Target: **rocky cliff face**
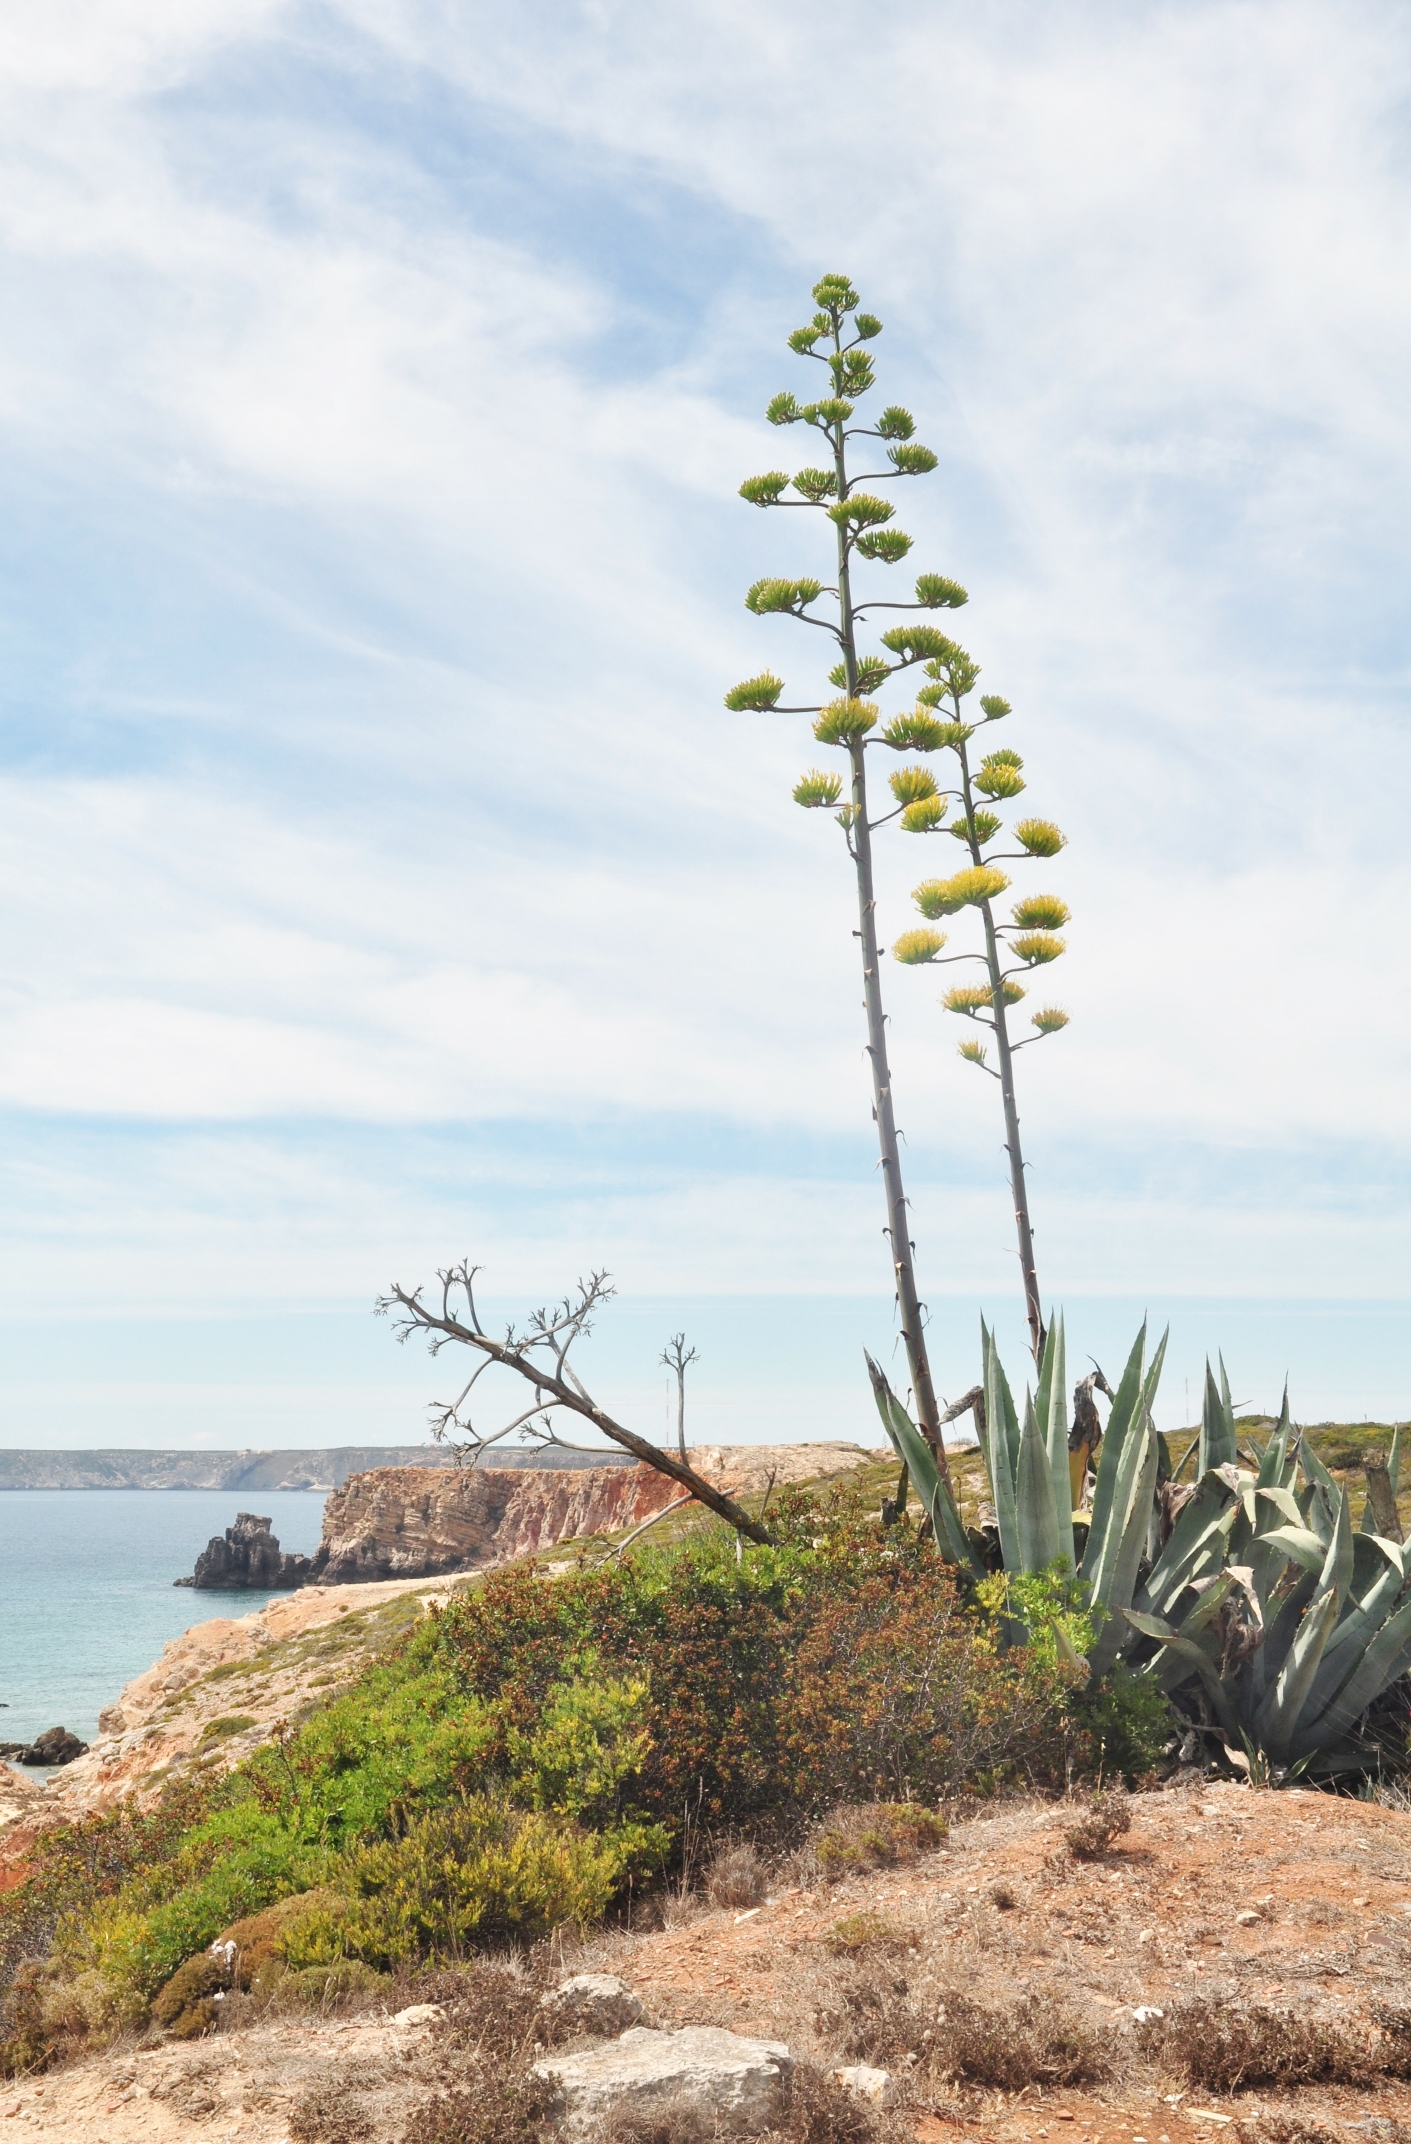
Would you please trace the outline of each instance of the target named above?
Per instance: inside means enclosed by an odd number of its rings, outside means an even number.
[[[233,1527],[227,1529],[223,1537],[212,1537],[196,1561],[194,1576],[174,1581],[177,1586],[191,1586],[199,1590],[269,1590],[302,1585],[310,1575],[310,1560],[307,1556],[281,1553],[278,1539],[272,1535],[270,1517],[240,1512]]]
[[[377,1470],[353,1477],[328,1498],[321,1542],[309,1569],[308,1582],[327,1585],[425,1577],[481,1568],[589,1535],[610,1533],[642,1523],[684,1495],[676,1482],[646,1466],[613,1464],[579,1470],[549,1469]],[[777,1447],[702,1447],[691,1450],[692,1462],[706,1478],[730,1490],[760,1491],[770,1482],[812,1480],[856,1467],[870,1456],[857,1447],[840,1443]]]
[[[681,1493],[674,1482],[648,1468],[634,1465],[584,1469],[486,1469],[438,1471],[383,1469],[354,1477],[327,1499],[321,1544],[312,1561],[310,1582],[328,1585],[431,1576],[483,1567],[585,1535],[611,1532],[655,1515]]]

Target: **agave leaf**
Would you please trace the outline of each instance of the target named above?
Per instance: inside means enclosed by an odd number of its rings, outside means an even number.
[[[864,1351],[878,1409],[885,1431],[931,1517],[936,1547],[946,1559],[968,1566],[979,1576],[984,1569],[967,1537],[949,1487],[940,1475],[932,1452],[871,1355]]]
[[[1017,1526],[1022,1569],[1029,1573],[1053,1564],[1060,1556],[1059,1524],[1047,1449],[1041,1436],[1031,1399],[1026,1394],[1025,1417],[1021,1436],[1015,1494]]]
[[[1325,1746],[1347,1731],[1387,1685],[1406,1669],[1411,1648],[1411,1603],[1406,1604],[1382,1627],[1337,1696],[1318,1714],[1300,1722],[1297,1743],[1300,1752]]]
[[[1216,1475],[1202,1478],[1196,1492],[1178,1516],[1171,1535],[1142,1588],[1138,1606],[1161,1613],[1173,1606],[1180,1592],[1202,1571],[1205,1560],[1218,1549],[1221,1559],[1233,1516],[1232,1494],[1223,1477]]]
[[[1327,1584],[1304,1617],[1279,1676],[1256,1713],[1253,1724],[1253,1739],[1275,1759],[1283,1759],[1288,1753],[1301,1713],[1340,1609],[1336,1587]]]
[[[1149,1430],[1144,1423],[1137,1432],[1129,1428],[1110,1478],[1103,1523],[1098,1527],[1096,1493],[1094,1501],[1094,1519],[1085,1550],[1082,1569],[1093,1599],[1108,1602],[1112,1576],[1126,1532],[1136,1480],[1146,1455]],[[1105,1442],[1101,1464],[1106,1464],[1107,1450]],[[1145,1527],[1147,1512],[1143,1511],[1142,1522]]]
[[[983,1378],[985,1394],[985,1434],[982,1444],[994,1502],[1004,1567],[1012,1572],[1023,1569],[1015,1496],[1015,1482],[1018,1452],[1018,1430],[1012,1397],[991,1331],[981,1319]]]
[[[1222,1730],[1231,1742],[1237,1741],[1239,1733],[1237,1719],[1228,1694],[1210,1657],[1193,1641],[1179,1634],[1162,1617],[1126,1610],[1124,1618],[1144,1635],[1158,1639],[1173,1657],[1184,1662],[1199,1675]]]
[[[1336,1497],[1339,1492],[1338,1485],[1305,1434],[1301,1437],[1299,1459],[1307,1479],[1320,1484],[1331,1496]]]
[[[1308,1605],[1318,1591],[1317,1574],[1305,1573],[1278,1607],[1272,1623],[1267,1625],[1264,1645],[1254,1655],[1251,1662],[1255,1696],[1261,1700],[1276,1680],[1286,1661]]]
[[[1141,1390],[1147,1328],[1145,1320],[1135,1340],[1114,1401],[1099,1455],[1088,1538],[1083,1557],[1084,1572],[1088,1574],[1108,1551],[1107,1537],[1112,1521],[1112,1507],[1121,1470],[1126,1437]],[[1116,1522],[1119,1539],[1125,1510]]]
[[[1402,1587],[1399,1575],[1391,1568],[1384,1568],[1380,1579],[1361,1601],[1352,1600],[1329,1640],[1305,1705],[1305,1715],[1316,1716],[1332,1700],[1393,1612]]]
[[[1401,1425],[1394,1427],[1392,1443],[1388,1459],[1388,1471],[1393,1497],[1398,1493]]]
[[[1113,1561],[1103,1569],[1100,1592],[1093,1595],[1109,1613],[1089,1654],[1092,1677],[1096,1680],[1108,1670],[1127,1634],[1115,1611],[1130,1607],[1140,1561],[1147,1542],[1148,1523],[1159,1463],[1159,1450],[1155,1432],[1147,1427],[1131,1487],[1125,1527]]]
[[[1066,1569],[1073,1569],[1073,1535],[1069,1517],[1073,1502],[1068,1449],[1068,1420],[1066,1394],[1066,1353],[1064,1319],[1060,1311],[1050,1324],[1045,1340],[1039,1375],[1036,1409],[1039,1432],[1047,1451],[1059,1537],[1058,1554]]]
[[[1286,1526],[1274,1528],[1260,1537],[1260,1545],[1266,1548],[1279,1550],[1287,1558],[1298,1562],[1304,1569],[1317,1573],[1321,1572],[1327,1557],[1327,1547],[1314,1533],[1301,1527]]]
[[[1290,1525],[1302,1529],[1304,1522],[1303,1514],[1294,1495],[1281,1485],[1261,1485],[1257,1491],[1257,1497],[1265,1505],[1280,1514]],[[1266,1525],[1261,1525],[1261,1531],[1266,1531],[1275,1522],[1270,1518]]]
[[[1211,1367],[1207,1359],[1198,1471],[1203,1475],[1213,1467],[1237,1463],[1238,1455],[1232,1410],[1229,1403],[1228,1383],[1221,1358],[1221,1387],[1217,1389]]]

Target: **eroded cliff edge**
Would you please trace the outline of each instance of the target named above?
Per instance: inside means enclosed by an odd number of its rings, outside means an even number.
[[[402,1578],[429,1578],[486,1568],[590,1535],[609,1534],[641,1524],[677,1502],[683,1494],[678,1483],[646,1466],[613,1464],[571,1471],[559,1468],[378,1469],[352,1477],[327,1499],[322,1540],[309,1568],[308,1584],[360,1584]],[[771,1474],[777,1483],[817,1479],[858,1466],[869,1456],[854,1444],[817,1444],[780,1447],[696,1447],[690,1458],[703,1477],[735,1492],[763,1489]]]

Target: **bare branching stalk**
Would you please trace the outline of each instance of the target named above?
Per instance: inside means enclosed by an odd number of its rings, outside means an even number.
[[[1016,977],[1062,956],[1066,942],[1055,933],[1069,920],[1067,906],[1054,895],[1031,895],[1015,903],[1009,923],[997,921],[993,902],[1011,885],[998,863],[1053,857],[1064,845],[1064,836],[1048,821],[1026,817],[1011,830],[1018,850],[985,853],[1003,827],[990,803],[1014,798],[1025,789],[1020,755],[1006,748],[991,750],[973,770],[968,747],[976,733],[1009,715],[1009,703],[995,695],[980,698],[981,721],[966,720],[960,703],[972,693],[980,672],[965,651],[951,641],[925,665],[930,683],[919,692],[918,715],[946,708],[951,719],[936,723],[937,744],[955,754],[959,784],[941,796],[942,808],[956,800],[960,811],[948,830],[966,846],[972,863],[948,879],[926,881],[913,896],[923,915],[934,920],[974,907],[981,914],[983,950],[942,956],[946,934],[914,929],[897,941],[892,953],[904,965],[943,965],[974,960],[985,967],[985,982],[953,987],[942,1001],[947,1009],[993,1032],[997,1065],[990,1066],[985,1045],[972,1041],[961,1044],[960,1055],[999,1081],[1026,1315],[1035,1363],[1042,1358],[1045,1335],[1014,1078],[1014,1060],[1020,1049],[1068,1025],[1068,1015],[1052,1005],[1031,1016],[1035,1034],[1016,1042],[1010,1034],[1009,1008],[1026,994]]]
[[[683,1463],[688,1459],[685,1435],[685,1372],[690,1364],[699,1360],[698,1351],[693,1347],[687,1348],[685,1333],[681,1332],[673,1336],[660,1357],[661,1364],[674,1372],[677,1386],[677,1435],[679,1455]]]
[[[539,1449],[591,1450],[565,1442],[557,1433],[556,1418],[565,1413],[579,1417],[641,1462],[679,1482],[696,1499],[752,1541],[767,1546],[772,1536],[731,1498],[698,1475],[693,1468],[617,1422],[590,1396],[569,1359],[574,1344],[590,1330],[592,1314],[616,1292],[605,1274],[596,1272],[553,1308],[534,1311],[521,1332],[510,1325],[498,1340],[483,1327],[473,1289],[479,1268],[464,1262],[438,1273],[441,1295],[439,1310],[423,1302],[423,1289],[406,1290],[398,1284],[376,1305],[380,1313],[392,1315],[398,1340],[424,1334],[434,1355],[452,1343],[468,1347],[482,1359],[454,1401],[434,1407],[431,1424],[433,1438],[451,1444],[460,1463],[474,1464],[510,1436]],[[494,1365],[514,1373],[533,1390],[533,1403],[489,1431],[478,1428],[471,1412],[472,1396],[481,1376]]]
[[[909,552],[912,540],[890,523],[892,503],[859,486],[930,473],[938,464],[934,453],[913,441],[914,423],[906,409],[889,406],[872,426],[850,425],[857,400],[874,386],[871,357],[864,346],[881,333],[881,321],[863,311],[846,277],[826,276],[813,289],[818,312],[788,340],[795,353],[825,366],[828,390],[818,401],[800,405],[791,393],[776,395],[765,413],[776,426],[807,425],[819,434],[830,466],[753,477],[740,487],[743,498],[760,508],[787,507],[825,513],[835,527],[836,584],[828,588],[813,578],[760,580],[749,590],[746,606],[757,615],[786,615],[829,634],[840,657],[829,678],[840,697],[824,705],[782,708],[783,681],[767,671],[735,688],[725,697],[729,709],[814,715],[814,737],[848,755],[847,783],[839,773],[810,771],[794,789],[796,803],[835,811],[855,872],[867,1042],[899,1321],[919,1425],[945,1474],[940,1412],[932,1381],[903,1180],[882,992],[873,867],[873,833],[895,818],[906,832],[931,833],[944,815],[932,777],[918,766],[891,776],[894,807],[874,819],[869,802],[866,753],[876,743],[898,752],[931,750],[926,723],[903,717],[873,737],[880,711],[871,697],[893,674],[924,661],[949,642],[926,624],[897,626],[880,635],[881,654],[859,650],[859,626],[871,609],[913,611],[957,608],[967,600],[963,587],[935,573],[918,576],[914,602],[855,601],[852,576],[859,560],[892,566]],[[858,439],[881,441],[889,468],[856,475],[849,469],[849,444]],[[832,615],[814,616],[813,607],[825,595],[836,606]]]

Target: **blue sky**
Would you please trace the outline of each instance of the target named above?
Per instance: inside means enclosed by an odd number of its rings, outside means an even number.
[[[0,635],[3,975],[0,979],[0,1435],[8,1442],[288,1443],[416,1438],[434,1377],[366,1318],[379,1288],[470,1251],[505,1298],[536,1299],[605,1264],[624,1291],[605,1361],[623,1406],[660,1412],[659,1340],[685,1319],[711,1334],[701,1422],[713,1434],[871,1434],[853,1343],[889,1330],[845,864],[833,829],[788,801],[815,748],[802,721],[726,716],[723,689],[769,663],[816,698],[810,637],[742,610],[751,579],[820,564],[806,519],[752,515],[734,489],[781,453],[761,406],[805,370],[782,346],[820,271],[845,268],[883,318],[881,393],[911,406],[941,468],[904,500],[916,559],[971,589],[959,633],[1013,707],[1032,800],[1071,836],[1051,880],[1075,911],[1060,993],[1074,1024],[1024,1065],[1043,1287],[1101,1349],[1142,1304],[1177,1323],[1182,1381],[1216,1343],[1264,1402],[1285,1365],[1307,1414],[1410,1411],[1406,913],[1410,28],[1394,5],[939,5],[866,21],[837,4],[436,6],[411,0],[55,0],[8,30],[2,66]],[[992,1088],[960,1062],[931,978],[894,971],[888,990],[923,1283],[948,1379],[967,1382],[978,1304],[1009,1317],[1015,1275]],[[890,838],[881,859],[884,934],[904,928],[926,845]]]

